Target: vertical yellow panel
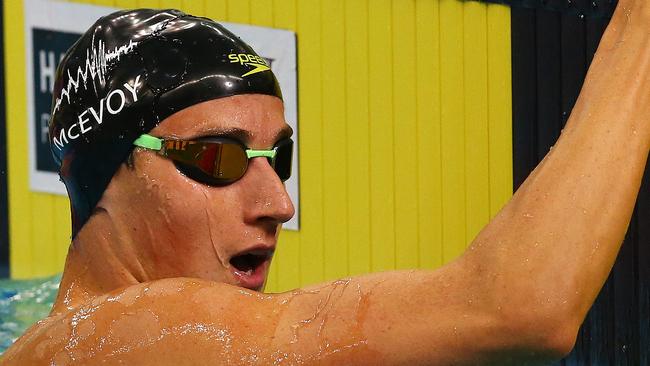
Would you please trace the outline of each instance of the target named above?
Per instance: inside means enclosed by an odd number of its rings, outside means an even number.
[[[276,274],[276,286],[272,291],[284,291],[300,287],[300,275],[301,271],[300,252],[300,233],[293,231],[283,230],[278,241],[278,248],[275,255],[274,264]]]
[[[131,8],[135,6],[137,6],[137,4],[135,1],[131,0],[115,0],[114,3],[115,6],[119,8],[125,8],[123,9]]]
[[[342,0],[330,0],[321,2],[321,23],[322,31],[321,46],[327,55],[321,59],[322,91],[322,112],[321,125],[323,144],[323,194],[325,198],[323,202],[323,212],[325,275],[326,279],[340,278],[347,275],[347,202],[347,154],[346,135],[341,132],[346,130],[345,107],[345,92],[346,80],[342,77],[345,73],[345,57],[344,50],[340,48],[344,43],[344,5]]]
[[[297,24],[297,0],[284,0],[280,1],[276,0],[272,0],[272,13],[275,21],[274,26],[276,27],[290,29],[296,32]],[[282,19],[286,19],[284,18],[289,18],[293,20],[293,22],[290,27],[283,25]],[[300,47],[300,44],[297,45]]]
[[[33,261],[33,271],[32,275],[41,277],[53,273],[53,259],[56,258],[56,249],[57,243],[53,242],[54,234],[54,224],[53,220],[54,206],[54,198],[51,194],[39,193],[33,193],[31,203],[32,203],[31,214],[32,243]]]
[[[511,87],[510,8],[502,6],[489,5],[488,10],[487,24],[488,28],[488,73],[490,78],[489,83],[489,117],[490,135],[489,139],[490,155],[490,209],[493,216],[505,204],[512,194],[513,175],[512,166],[512,106]]]
[[[256,25],[272,27],[274,25],[273,20],[273,0],[254,0],[250,5],[250,22]],[[280,17],[284,16],[283,14],[279,14]]]
[[[436,268],[442,264],[442,227],[441,182],[440,105],[440,47],[438,31],[439,27],[439,1],[419,0],[416,4],[416,29],[417,51],[416,66],[417,78],[416,82],[417,88],[417,129],[419,202],[418,207],[419,253],[420,267],[429,268]]]
[[[211,19],[225,21],[227,18],[227,0],[212,0],[207,2],[205,5],[205,15]]]
[[[159,3],[159,7],[163,9],[181,9],[182,5],[182,0],[160,0]]]
[[[228,0],[227,10],[228,12],[228,20],[232,22],[243,23],[250,23],[250,10],[251,6],[248,0]]]
[[[116,6],[115,5],[115,1],[113,0],[95,0],[93,3],[96,5],[112,7]]]
[[[27,132],[26,93],[25,74],[26,70],[25,63],[23,16],[23,6],[8,1],[3,2],[4,10],[4,31],[5,57],[4,61],[6,69],[5,78],[6,93],[7,143],[8,185],[9,206],[10,262],[11,278],[26,278],[33,275],[32,262],[33,255],[31,229],[31,195],[28,189],[28,169]]]
[[[490,218],[489,196],[489,171],[488,96],[487,53],[487,5],[477,2],[466,2],[464,6],[464,50],[466,57],[464,57],[464,72],[465,88],[464,92],[465,106],[464,122],[465,126],[466,214],[466,243],[472,240]]]
[[[160,1],[156,0],[139,0],[135,1],[130,1],[130,5],[126,6],[127,7],[135,7],[135,6],[143,8],[157,8],[161,7]]]
[[[182,0],[182,8],[181,10],[190,14],[198,16],[205,16],[205,4],[203,0]],[[207,0],[208,3],[211,0]]]
[[[370,79],[369,97],[370,137],[370,171],[371,217],[372,271],[395,269],[395,243],[394,200],[393,137],[392,74],[393,70],[392,59],[392,38],[391,1],[387,0],[373,1],[369,9],[369,58],[368,62]]]
[[[57,268],[56,272],[61,272],[62,270],[71,240],[71,224],[70,207],[68,199],[65,197],[56,196],[55,199],[54,208],[55,212],[54,215],[55,225],[54,236],[55,234],[54,242],[56,245],[56,254]]]
[[[464,114],[463,43],[463,3],[455,0],[440,0],[440,33],[441,55],[441,130],[442,162],[443,246],[443,262],[448,262],[461,254],[465,247],[466,242],[465,233],[465,184],[464,139],[465,131],[463,118]]]
[[[415,2],[401,1],[394,1],[392,10],[393,28],[393,103],[393,127],[394,139],[393,143],[394,169],[395,209],[395,251],[396,269],[415,268],[418,264],[419,251],[418,246],[418,176],[417,165],[418,161],[416,99],[416,72],[415,17]]]
[[[345,2],[345,46],[346,68],[344,76],[346,82],[345,96],[346,122],[347,175],[348,197],[347,212],[348,220],[347,224],[349,273],[354,274],[366,273],[371,270],[370,263],[370,226],[369,161],[369,107],[368,103],[369,83],[368,64],[368,0],[363,0]]]
[[[301,263],[300,259],[301,247],[301,233],[293,231],[283,231],[279,241],[279,249],[277,255],[277,265],[272,268],[272,272],[276,272],[277,283],[274,289],[276,291],[292,289],[300,286],[301,270]],[[253,19],[261,25],[273,25],[276,27],[288,29],[295,29],[296,25],[296,10],[294,1],[285,1],[287,8],[279,12],[273,12],[272,4],[268,3],[264,6],[269,8],[265,10],[257,5],[251,9]],[[269,15],[273,18],[268,19]],[[280,289],[279,284],[282,285]]]
[[[299,64],[298,69],[299,80],[298,85],[300,136],[300,154],[301,242],[300,258],[301,266],[301,286],[322,281],[324,277],[323,253],[323,165],[322,161],[324,154],[321,137],[321,118],[322,114],[321,97],[321,56],[320,3],[310,0],[299,0],[297,29],[299,42],[298,51]]]

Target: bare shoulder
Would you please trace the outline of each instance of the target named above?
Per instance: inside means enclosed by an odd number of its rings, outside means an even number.
[[[174,278],[139,284],[110,293],[63,313],[52,315],[34,325],[4,354],[3,363],[20,365],[29,364],[91,364],[98,360],[118,363],[151,364],[183,364],[200,363],[209,359],[231,363],[231,357],[240,345],[250,341],[251,334],[257,333],[258,339],[268,339],[273,320],[264,309],[273,307],[277,296],[260,294],[229,285],[187,278]],[[251,349],[248,354],[261,353],[259,349]],[[268,319],[260,319],[260,312],[265,313]],[[255,341],[260,346],[264,346],[263,342]],[[194,354],[191,350],[201,351]]]
[[[337,359],[358,360],[362,364],[374,358],[375,352],[367,352],[367,342],[357,324],[357,311],[366,305],[346,295],[356,293],[347,279],[305,289],[279,294],[264,294],[225,284],[189,278],[171,278],[130,286],[96,298],[90,302],[40,321],[27,331],[3,356],[3,364],[12,365],[39,364],[94,364],[101,362],[111,364],[165,365],[190,364],[202,365],[277,364],[336,364]]]

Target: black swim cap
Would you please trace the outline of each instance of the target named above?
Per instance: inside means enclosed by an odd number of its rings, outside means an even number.
[[[100,19],[72,46],[60,63],[57,70],[49,132],[51,149],[70,198],[72,215],[72,232],[73,238],[88,219],[114,174],[133,149],[133,141],[142,134],[150,131],[160,122],[177,111],[204,101],[240,94],[265,94],[282,98],[277,81],[265,60],[257,55],[250,46],[219,24],[209,19],[188,15],[176,10],[140,9],[116,12]]]

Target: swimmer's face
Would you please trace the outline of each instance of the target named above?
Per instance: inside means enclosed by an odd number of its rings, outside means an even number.
[[[219,187],[208,186],[197,182],[179,172],[171,160],[158,156],[155,152],[135,149],[132,169],[121,169],[118,179],[128,175],[126,180],[131,187],[120,200],[124,206],[124,224],[132,227],[144,278],[151,279],[170,277],[194,277],[222,282],[258,290],[263,289],[281,225],[294,215],[294,208],[282,182],[265,157],[251,158],[246,174],[234,183]],[[189,140],[209,136],[226,137],[237,140],[252,149],[270,149],[279,141],[291,136],[291,128],[285,123],[282,101],[275,97],[263,95],[241,95],[204,102],[187,108],[167,118],[148,134],[160,137]]]

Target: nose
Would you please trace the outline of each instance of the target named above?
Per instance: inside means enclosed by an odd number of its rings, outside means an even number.
[[[270,222],[274,227],[291,219],[295,213],[295,209],[283,183],[265,157],[257,157],[251,159],[247,170],[244,176],[240,180],[246,192],[247,199],[245,213],[245,221],[249,223],[262,222]]]

